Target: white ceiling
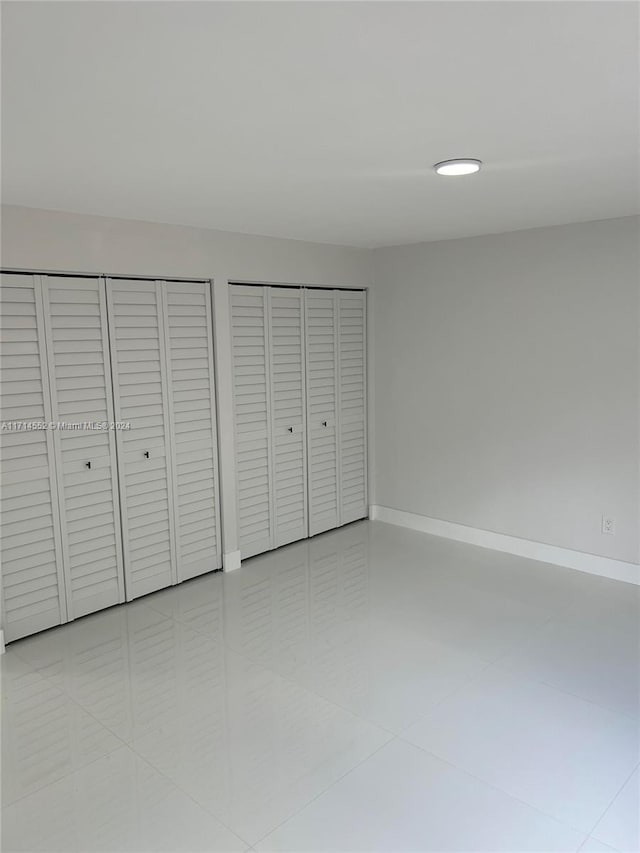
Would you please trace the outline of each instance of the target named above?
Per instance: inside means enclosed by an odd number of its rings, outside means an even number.
[[[638,212],[638,7],[635,2],[535,2],[42,2],[3,2],[3,199],[5,203],[293,238],[365,246],[397,244],[628,215]],[[432,163],[455,155],[484,159],[485,170],[467,178],[443,178],[430,171]]]

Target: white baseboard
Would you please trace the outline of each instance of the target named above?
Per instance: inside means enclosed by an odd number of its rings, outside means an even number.
[[[640,568],[639,564],[588,554],[573,550],[497,533],[382,506],[370,506],[370,519],[377,520],[438,536],[569,568],[633,584],[640,585]]]
[[[241,552],[238,550],[229,552],[223,554],[223,571],[228,572],[239,569],[241,565]]]

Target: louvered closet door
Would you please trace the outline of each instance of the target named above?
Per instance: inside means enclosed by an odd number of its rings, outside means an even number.
[[[243,559],[273,548],[273,511],[270,435],[271,415],[268,368],[268,322],[266,288],[232,285],[231,291],[232,353],[234,392],[234,407],[240,551]]]
[[[3,274],[0,289],[0,418],[2,425],[0,436],[0,502],[2,585],[2,622],[7,642],[67,621],[66,611],[52,431],[41,429],[11,430],[11,422],[52,422],[44,340],[44,317],[40,279],[36,276]]]
[[[303,295],[300,289],[281,287],[268,287],[266,291],[268,304],[270,389],[271,393],[271,450],[272,454],[274,547],[278,547],[308,536],[307,515],[305,373]]]
[[[218,469],[215,409],[210,287],[208,283],[168,282],[163,285],[167,347],[169,395],[174,469],[177,555],[177,576],[180,581],[220,568],[222,564],[219,530]]]
[[[338,291],[339,416],[338,421],[339,430],[340,500],[340,525],[368,516],[367,494],[366,415],[366,296],[364,292]]]
[[[339,465],[337,429],[338,397],[337,297],[333,290],[305,290],[306,340],[308,467],[309,535],[313,535],[338,526],[340,517],[339,508]]]
[[[177,582],[172,475],[170,456],[169,415],[165,344],[162,307],[162,283],[151,281],[112,279],[107,281],[107,289],[116,421],[130,423],[130,428],[116,431],[124,551],[126,596],[127,601]]]
[[[96,278],[46,276],[42,278],[44,299],[53,420],[65,425],[54,433],[67,598],[68,618],[74,619],[125,600],[114,430],[109,428],[114,421],[104,280]]]

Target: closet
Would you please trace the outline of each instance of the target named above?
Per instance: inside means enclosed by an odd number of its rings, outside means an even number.
[[[242,559],[367,516],[366,437],[366,297],[364,291],[339,290],[235,284],[230,288],[239,534]]]
[[[0,291],[0,520],[2,572],[2,626],[8,642],[222,567],[211,291],[209,282],[56,274],[3,273]],[[242,559],[367,516],[366,439],[366,304],[364,291],[276,286],[231,285],[230,290],[238,520]]]
[[[7,642],[221,567],[221,561],[210,283],[3,273],[0,291],[0,418],[2,605],[2,624]]]

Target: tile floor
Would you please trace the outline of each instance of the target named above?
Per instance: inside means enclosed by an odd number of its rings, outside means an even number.
[[[210,575],[11,645],[2,659],[2,851],[15,851],[280,851],[610,851],[639,850],[640,588],[376,523],[364,522],[247,561],[237,573]]]

